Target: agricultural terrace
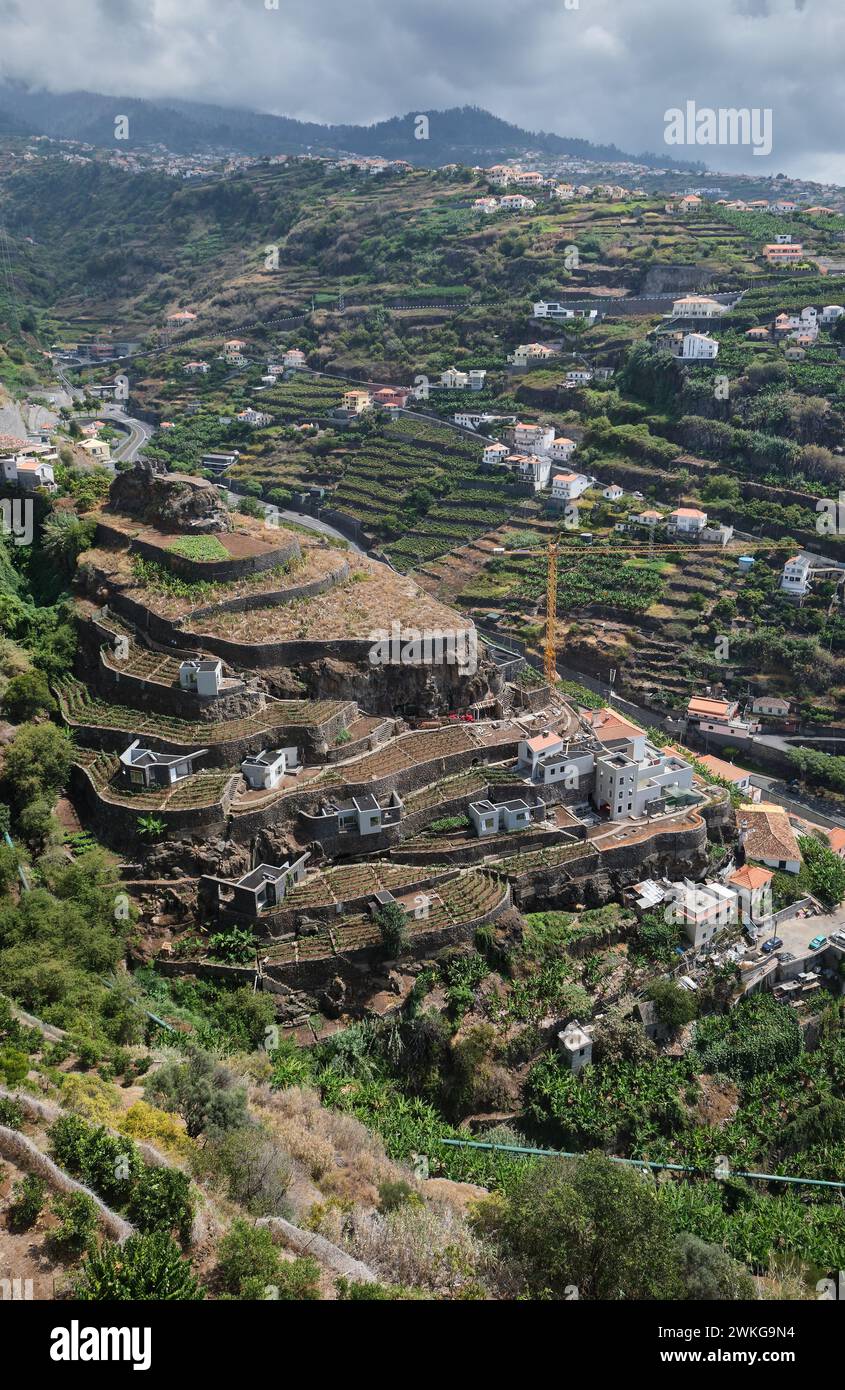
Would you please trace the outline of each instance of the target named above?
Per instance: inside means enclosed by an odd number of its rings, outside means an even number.
[[[185,747],[208,746],[276,729],[309,728],[317,727],[338,716],[348,705],[344,701],[269,700],[264,710],[246,718],[228,721],[194,722],[173,716],[140,711],[107,702],[92,695],[83,684],[71,677],[55,684],[62,714],[67,724],[116,730],[138,738],[145,734]]]
[[[419,883],[421,879],[448,870],[448,865],[432,866],[422,869],[417,867],[391,864],[387,862],[366,862],[321,869],[308,874],[305,880],[289,891],[285,899],[285,907],[298,910],[333,906],[382,891],[398,892],[409,886]]]
[[[355,555],[350,577],[333,586],[329,595],[324,594],[256,607],[242,613],[222,611],[196,620],[191,628],[200,635],[212,635],[249,643],[316,640],[326,642],[353,639],[370,639],[373,631],[389,630],[395,620],[404,629],[439,631],[463,630],[472,625],[468,620],[422,591],[412,578],[396,574],[388,567],[363,555]],[[310,564],[312,555],[321,557],[314,568],[322,567],[324,573],[331,573],[338,564],[337,551],[303,547]],[[307,582],[298,573],[295,582]]]
[[[429,903],[427,916],[417,920],[413,915],[415,893],[405,905],[409,910],[408,935],[412,943],[416,935],[425,935],[479,921],[493,913],[501,904],[505,896],[502,881],[482,871],[467,870],[455,878],[442,882],[425,890]],[[298,938],[271,947],[264,958],[266,964],[281,965],[323,958],[381,945],[382,940],[378,925],[370,916],[362,914],[340,919],[329,924],[322,924],[317,934]]]
[[[188,810],[214,805],[221,802],[227,786],[234,776],[231,770],[212,769],[193,773],[168,787],[133,789],[124,782],[118,755],[80,747],[74,751],[74,762],[87,771],[98,793],[106,800],[143,811]]]
[[[431,731],[419,731],[402,736],[356,760],[351,760],[343,766],[348,780],[358,783],[394,774],[433,760],[462,753],[475,753],[481,758],[486,751],[513,744],[524,733],[520,727],[508,721],[497,728],[482,724],[474,725],[458,724]],[[333,781],[331,769],[321,777]]]
[[[103,508],[99,515],[105,525],[125,536],[128,541],[137,540],[199,563],[210,563],[252,557],[260,557],[297,544],[298,537],[283,527],[269,527],[264,520],[245,516],[236,512],[231,513],[235,529],[206,535],[175,535],[145,524],[118,512]]]
[[[84,553],[80,563],[91,565],[110,584],[160,617],[172,619],[188,616],[197,608],[264,593],[283,594],[285,590],[317,581],[330,581],[342,572],[345,562],[342,554],[331,547],[314,543],[302,545],[301,557],[260,573],[228,581],[215,582],[185,579],[156,564],[124,551],[93,549]]]

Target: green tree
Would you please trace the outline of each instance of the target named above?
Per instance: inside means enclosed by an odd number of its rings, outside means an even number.
[[[56,703],[50,691],[46,678],[42,672],[34,670],[20,673],[12,677],[7,684],[3,697],[3,711],[7,718],[17,723],[22,723],[31,719],[38,714],[54,714],[56,710]]]
[[[563,1299],[575,1287],[581,1299],[611,1300],[626,1299],[674,1299],[682,1295],[680,1264],[669,1219],[659,1204],[654,1182],[596,1152],[576,1161],[551,1158],[523,1171],[505,1198],[493,1199],[488,1228],[498,1238],[506,1254],[519,1262],[528,1290],[535,1295]],[[483,1203],[479,1219],[484,1225],[486,1215]]]
[[[77,1298],[88,1301],[197,1301],[204,1298],[204,1293],[195,1276],[190,1262],[184,1258],[170,1235],[160,1232],[132,1236],[122,1246],[112,1242],[105,1242],[89,1254],[82,1266],[74,1291]]]
[[[188,1134],[192,1137],[205,1133],[221,1132],[246,1126],[249,1122],[245,1089],[237,1084],[234,1075],[209,1053],[194,1048],[185,1060],[174,1060],[159,1068],[147,1081],[145,1087],[147,1097],[159,1107],[179,1113],[185,1121]]]
[[[408,921],[406,911],[397,903],[389,903],[379,907],[375,915],[385,953],[388,959],[396,959],[408,949]]]

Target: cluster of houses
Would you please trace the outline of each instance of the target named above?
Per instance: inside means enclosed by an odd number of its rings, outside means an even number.
[[[706,210],[708,206],[720,206],[731,210],[753,212],[766,212],[778,215],[787,216],[797,213],[832,215],[838,215],[835,209],[820,205],[804,206],[790,199],[777,199],[770,201],[766,199],[745,200],[739,199],[707,199],[695,193],[690,192],[683,195],[672,195],[665,205],[665,210],[669,213],[695,214]]]
[[[510,444],[494,441],[485,446],[482,456],[482,467],[503,467],[522,480],[531,484],[535,492],[543,491],[552,480],[553,495],[557,500],[572,501],[595,482],[593,478],[566,470],[553,472],[555,465],[568,463],[576,449],[576,442],[565,436],[558,436],[552,426],[518,422],[506,431],[510,439]]]
[[[802,360],[807,349],[816,343],[821,328],[831,328],[845,313],[845,307],[832,303],[819,309],[814,306],[806,306],[798,313],[781,312],[769,326],[757,326],[747,330],[745,336],[753,342],[773,342],[782,344],[787,359]]]
[[[58,459],[58,455],[49,444],[38,441],[25,441],[9,435],[0,435],[0,459],[3,481],[27,491],[32,492],[42,489],[49,492],[56,491],[53,465]]]
[[[546,197],[552,197],[567,201],[578,197],[582,198],[592,196],[618,200],[632,196],[630,190],[620,185],[606,183],[595,185],[575,185],[541,173],[537,171],[527,171],[517,166],[497,164],[484,171],[493,187],[525,187],[544,192]]]
[[[667,537],[671,539],[689,539],[724,546],[733,538],[733,527],[718,522],[710,523],[706,512],[697,507],[680,506],[665,514],[654,508],[647,508],[637,513],[631,513],[626,521],[616,523],[614,530],[621,532],[635,528],[643,528],[653,534],[658,527],[666,527]]]
[[[637,820],[698,801],[692,789],[693,767],[672,748],[657,748],[650,740],[647,733],[608,707],[585,713],[585,733],[572,740],[549,728],[519,741],[516,768],[529,783],[543,788],[562,784],[583,798],[574,807],[590,808],[611,822]],[[469,805],[469,818],[479,837],[524,829],[548,813],[543,801],[532,803],[521,797],[498,803],[483,799]]]
[[[475,199],[472,206],[474,211],[486,215],[502,211],[527,211],[535,208],[537,204],[535,200],[525,195],[518,194],[505,194],[500,197],[484,196]]]

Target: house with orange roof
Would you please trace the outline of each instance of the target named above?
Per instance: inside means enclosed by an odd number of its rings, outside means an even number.
[[[776,265],[800,263],[804,258],[804,249],[802,243],[787,242],[781,243],[777,242],[764,245],[762,249],[762,256],[768,263]]]
[[[540,734],[523,738],[518,745],[517,768],[534,782],[545,784],[564,782],[568,775],[573,786],[577,788],[583,778],[590,782],[594,765],[594,755],[580,745],[570,746],[569,742],[552,729],[545,729]]]
[[[760,800],[760,788],[752,788],[750,779],[752,774],[748,771],[713,755],[709,754],[698,757],[698,763],[705,768],[711,775],[739,790],[748,794],[751,800]]]
[[[737,892],[743,924],[761,928],[772,915],[774,908],[772,890],[773,872],[758,865],[745,864],[730,875],[727,882]]]
[[[835,827],[826,831],[830,849],[841,859],[845,859],[845,828],[839,827]]]
[[[775,870],[797,874],[803,861],[799,845],[785,809],[773,803],[760,803],[756,805],[743,803],[737,813],[740,843],[747,860],[755,861]]]
[[[707,513],[697,508],[681,507],[674,510],[669,514],[668,521],[669,530],[682,534],[696,534],[704,529],[707,525]]]
[[[572,472],[553,474],[552,481],[551,497],[553,502],[566,502],[571,501],[582,495],[590,487],[592,479],[588,476]]]

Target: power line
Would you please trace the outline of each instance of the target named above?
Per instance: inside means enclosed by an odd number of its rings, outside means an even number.
[[[579,1159],[589,1156],[582,1153],[476,1141],[442,1138],[437,1141],[443,1145],[481,1150],[508,1152],[527,1156],[556,1157]],[[761,1181],[808,1185],[845,1190],[845,1181],[834,1181],[739,1170],[730,1170],[729,1176]],[[620,1157],[609,1155],[610,1161],[627,1166],[685,1173],[700,1177],[711,1177],[708,1173],[694,1166]]]

